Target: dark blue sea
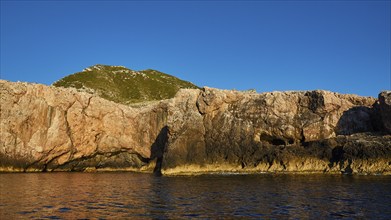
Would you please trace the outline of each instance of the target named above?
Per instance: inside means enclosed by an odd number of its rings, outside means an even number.
[[[234,218],[253,219],[391,219],[391,176],[308,175],[273,174],[245,175],[232,175],[168,176],[157,177],[149,174],[140,174],[128,172],[114,172],[112,173],[24,173],[0,174],[0,219],[118,219],[230,219]]]

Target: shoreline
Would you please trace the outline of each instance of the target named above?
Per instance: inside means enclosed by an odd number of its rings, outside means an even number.
[[[290,170],[290,171],[278,169],[272,170],[268,170],[257,168],[243,169],[238,167],[218,166],[213,167],[209,166],[204,167],[200,166],[183,166],[175,168],[161,170],[161,175],[156,176],[189,176],[212,175],[266,175],[270,174],[295,175],[341,175],[364,176],[391,176],[391,170],[386,170],[379,172],[378,170],[370,171],[360,171],[354,170],[351,172],[342,171],[335,168],[322,170]],[[17,173],[126,173],[147,174],[156,175],[152,170],[146,169],[142,170],[133,168],[87,168],[84,170],[73,171],[69,170],[54,170],[50,171],[34,170],[8,169],[0,168],[0,174]]]

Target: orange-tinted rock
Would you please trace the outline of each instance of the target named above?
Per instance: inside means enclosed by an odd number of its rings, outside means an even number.
[[[98,156],[108,160],[116,160],[119,165],[110,168],[118,168],[139,167],[146,163],[151,154],[151,147],[160,130],[166,123],[166,107],[163,103],[141,108],[131,108],[127,106],[114,103],[90,94],[77,92],[71,89],[65,89],[35,84],[15,83],[0,81],[1,91],[1,146],[0,153],[2,158],[8,158],[1,161],[1,167],[13,166],[12,160],[17,159],[21,161],[27,161],[20,168],[30,170],[54,170],[58,169],[73,170],[82,170],[86,167],[79,166],[81,161],[90,160]],[[106,167],[102,161],[94,161],[88,164],[94,167]]]
[[[389,92],[381,93],[378,105],[375,98],[339,94],[326,91],[253,93],[209,88],[180,90],[173,99],[132,107],[115,103],[90,94],[78,92],[74,90],[27,83],[14,83],[0,80],[1,112],[0,169],[4,171],[107,170],[130,170],[162,173],[227,171],[240,172],[300,172],[391,173],[389,164],[391,160],[391,136],[380,133],[372,133],[384,128],[390,129]]]

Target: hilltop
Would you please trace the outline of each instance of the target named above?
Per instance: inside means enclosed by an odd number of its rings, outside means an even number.
[[[98,64],[87,68],[82,71],[65,77],[53,83],[53,86],[66,88],[71,87],[86,92],[97,95],[101,97],[118,103],[127,104],[149,101],[168,99],[174,97],[180,88],[199,88],[190,82],[182,80],[176,77],[151,69],[136,71],[127,68],[123,66],[118,66],[102,65]]]

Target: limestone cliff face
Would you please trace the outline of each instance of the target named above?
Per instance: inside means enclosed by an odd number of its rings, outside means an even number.
[[[379,103],[376,107],[378,108],[378,114],[380,118],[379,120],[381,124],[386,132],[391,133],[391,91],[384,91],[379,94]]]
[[[244,172],[287,172],[376,173],[391,174],[391,143],[390,116],[390,92],[384,92],[379,95],[379,100],[351,95],[343,95],[325,91],[256,93],[221,90],[209,88],[180,90],[174,98],[136,108],[114,103],[87,93],[79,93],[74,90],[57,88],[34,84],[0,81],[1,101],[1,118],[0,167],[2,171],[113,170],[127,170],[170,173],[219,172],[223,171]]]
[[[165,126],[167,119],[167,110],[163,103],[136,109],[114,103],[86,93],[79,93],[71,89],[64,89],[35,84],[15,83],[0,81],[1,99],[1,119],[0,166],[2,170],[25,170],[29,171],[62,170],[83,170],[87,168],[141,168],[151,156],[151,149],[161,128]]]
[[[303,172],[387,173],[391,172],[391,135],[376,136],[369,134],[379,129],[375,119],[379,112],[372,107],[377,101],[373,98],[368,98],[351,95],[343,95],[325,91],[295,92],[278,92],[258,94],[205,88],[199,92],[197,101],[193,95],[188,99],[183,99],[185,91],[181,91],[177,96],[182,101],[175,104],[176,108],[183,111],[182,116],[176,116],[174,121],[168,120],[169,138],[165,164],[166,172],[221,171],[248,172],[269,172],[274,171]]]

